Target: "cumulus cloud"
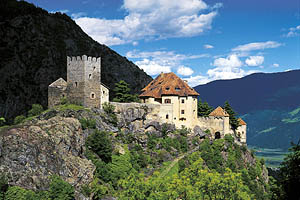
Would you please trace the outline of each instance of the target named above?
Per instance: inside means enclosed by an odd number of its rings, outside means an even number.
[[[152,61],[148,59],[144,59],[140,61],[137,61],[135,64],[137,65],[142,69],[148,74],[152,76],[152,75],[156,75],[162,72],[166,73],[171,72],[171,67],[169,66],[161,65],[161,64],[154,61]]]
[[[246,51],[261,50],[271,48],[276,48],[280,46],[282,46],[282,44],[274,41],[268,41],[266,42],[261,42],[249,43],[244,45],[240,45],[232,49],[232,51]]]
[[[185,80],[187,80],[189,85],[193,87],[201,84],[205,84],[213,80],[211,78],[210,80],[207,76],[197,75],[195,76],[190,76],[189,78],[185,78]]]
[[[300,35],[300,25],[298,26],[289,28],[289,32],[283,36],[287,37],[294,37]]]
[[[194,72],[191,68],[183,66],[180,66],[177,71],[177,74],[184,76],[189,76],[193,74]]]
[[[234,68],[242,66],[242,63],[236,54],[231,54],[233,55],[230,55],[226,58],[219,58],[215,59],[213,65],[216,66],[220,68]]]
[[[249,66],[257,66],[261,65],[264,61],[264,57],[262,56],[251,56],[245,60],[245,63]]]
[[[271,66],[275,67],[279,67],[279,64],[275,63]]]
[[[211,49],[215,47],[212,45],[206,44],[202,46],[206,49]]]
[[[108,45],[115,45],[127,43],[142,39],[159,39],[175,37],[189,37],[202,34],[204,32],[210,29],[213,20],[217,14],[217,9],[222,5],[220,4],[210,7],[202,0],[178,0],[174,1],[158,0],[124,0],[123,8],[129,13],[122,19],[104,19],[85,17],[81,17],[75,18],[76,23],[88,34],[94,39],[101,43]]]
[[[210,56],[208,54],[188,55],[180,54],[176,53],[173,51],[146,51],[142,52],[135,50],[126,53],[126,57],[135,60],[135,64],[141,68],[145,70],[144,71],[150,75],[156,75],[160,73],[161,72],[169,72],[173,70],[171,69],[177,69],[177,72],[180,72],[181,75],[187,76],[192,75],[193,71],[192,69],[188,67],[183,65],[182,62],[186,60],[196,59],[208,57]],[[155,64],[155,70],[151,69]],[[148,63],[149,67],[145,67]],[[176,68],[180,66],[178,69]]]

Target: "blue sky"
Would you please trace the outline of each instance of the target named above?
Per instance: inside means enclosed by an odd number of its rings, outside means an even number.
[[[71,16],[82,29],[95,40],[106,45],[135,63],[152,77],[156,77],[161,72],[168,72],[172,71],[189,82],[193,86],[206,83],[213,80],[238,78],[256,72],[277,72],[300,68],[300,0],[175,0],[97,0],[27,0],[30,2],[51,12],[61,11]]]

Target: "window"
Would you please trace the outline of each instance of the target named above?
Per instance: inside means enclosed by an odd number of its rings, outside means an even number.
[[[95,99],[95,93],[93,91],[90,96],[91,99]]]
[[[181,110],[181,114],[184,114],[184,110]]]
[[[180,91],[180,88],[179,87],[175,87],[176,92],[177,91]]]
[[[166,86],[166,90],[169,90],[171,88],[167,87]]]
[[[94,65],[93,70],[94,71],[95,71],[96,67]]]
[[[167,113],[166,118],[167,119],[169,119],[169,115]]]
[[[181,103],[184,103],[185,102],[183,98],[181,101]]]
[[[105,91],[103,91],[103,94],[105,94]]]
[[[78,87],[78,82],[75,82],[75,87]]]
[[[167,104],[170,104],[171,103],[171,99],[165,99],[165,101],[163,101]]]
[[[93,78],[92,77],[92,74],[89,74],[89,79]]]

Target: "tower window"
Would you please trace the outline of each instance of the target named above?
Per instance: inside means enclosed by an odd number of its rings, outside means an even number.
[[[180,88],[179,87],[175,87],[176,92],[177,91],[180,91]]]
[[[89,79],[91,79],[92,75],[93,74],[89,74]]]
[[[92,99],[95,99],[95,93],[93,91],[90,95],[91,100]]]
[[[75,87],[78,87],[78,82],[75,82]]]
[[[181,110],[181,114],[184,114],[184,110]]]
[[[165,101],[163,101],[167,104],[170,104],[171,103],[171,99],[165,99]]]
[[[181,103],[184,103],[185,102],[183,98],[181,101]]]
[[[169,119],[169,115],[167,113],[166,118],[167,119]]]
[[[94,65],[93,70],[94,71],[95,71],[96,67]]]
[[[166,86],[166,90],[169,90],[171,88],[167,87]]]

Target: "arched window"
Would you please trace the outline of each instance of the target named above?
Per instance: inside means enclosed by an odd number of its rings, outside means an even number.
[[[89,74],[89,79],[93,78],[92,77],[92,74]]]
[[[171,99],[165,99],[164,103],[165,102],[167,104],[171,103]]]
[[[78,87],[78,82],[73,83],[75,84],[75,87]]]
[[[166,118],[167,119],[169,119],[169,115],[167,113]]]
[[[91,92],[90,97],[91,99],[95,99],[95,93],[93,92]]]
[[[221,137],[221,136],[220,132],[216,132],[215,135],[215,139],[220,139]]]
[[[184,103],[185,102],[183,98],[181,101],[181,103]]]

